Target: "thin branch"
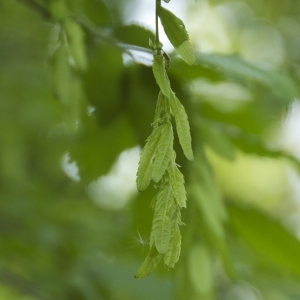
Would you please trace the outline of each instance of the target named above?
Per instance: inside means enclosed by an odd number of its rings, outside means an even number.
[[[42,17],[46,19],[50,19],[51,18],[51,14],[50,11],[45,8],[45,7],[38,3],[33,0],[17,0],[20,2],[34,10],[39,13]]]
[[[125,51],[136,51],[150,54],[154,53],[150,49],[134,45],[128,44],[123,43],[116,39],[110,36],[103,34],[100,30],[96,30],[81,20],[76,18],[73,19],[88,31],[92,33],[92,34],[95,38],[110,44],[121,49]],[[46,19],[50,19],[51,18],[51,14],[49,10],[45,7],[38,3],[33,0],[17,0],[20,2],[26,5],[37,12],[43,17]]]
[[[159,49],[161,46],[161,44],[159,38],[159,26],[158,21],[159,15],[159,11],[161,4],[161,0],[156,0],[155,13],[155,28],[156,32],[154,33],[156,33],[155,40],[155,49]]]

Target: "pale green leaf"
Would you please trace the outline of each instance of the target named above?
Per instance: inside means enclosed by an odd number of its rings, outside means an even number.
[[[155,271],[159,264],[162,258],[162,254],[159,253],[153,245],[150,250],[145,260],[138,271],[137,272],[134,277],[137,278],[144,278]]]
[[[185,40],[180,46],[176,48],[177,51],[187,64],[191,65],[195,64],[195,60],[196,60],[194,51],[192,46],[189,40]]]
[[[67,106],[71,103],[70,95],[70,91],[72,87],[72,71],[69,66],[67,49],[65,44],[61,42],[61,44],[54,54],[53,57],[52,76],[53,84],[53,88],[56,95],[62,103],[63,105]]]
[[[179,141],[185,155],[189,160],[193,160],[193,152],[191,143],[191,139],[190,128],[187,115],[185,110],[183,106],[173,92],[171,94],[170,103],[172,111],[172,113],[175,119],[177,132],[178,133]]]
[[[188,33],[185,28],[184,22],[168,10],[160,6],[159,12],[159,16],[165,32],[168,38],[172,44],[187,64],[195,64],[195,55],[192,47],[190,43]]]
[[[157,102],[156,107],[154,118],[154,126],[158,127],[158,122],[161,116],[161,114],[164,108],[165,102],[165,98],[161,91],[159,93]]]
[[[163,128],[164,125],[154,128],[154,129],[150,136],[147,138],[147,142],[141,154],[137,173],[137,177],[136,181],[138,190],[142,191],[146,189],[150,183],[152,177],[153,167],[153,162],[152,162],[155,156]]]
[[[165,60],[162,54],[155,54],[154,56],[153,65],[152,67],[153,73],[157,83],[159,86],[163,94],[168,98],[170,97],[170,91],[171,93],[170,85],[170,81],[169,81],[165,66]]]
[[[175,204],[172,189],[171,187],[167,185],[158,193],[156,200],[155,208],[152,227],[153,237],[156,247],[159,253],[165,254],[168,250],[171,236],[172,225],[171,216],[170,216]]]
[[[162,177],[167,169],[172,156],[173,144],[173,134],[172,127],[169,121],[166,124],[162,126],[163,128],[161,132],[161,136],[159,140],[159,142],[157,146],[157,150],[154,161],[153,166],[152,178],[154,182],[158,182]]]
[[[172,227],[172,232],[170,241],[169,248],[167,252],[164,257],[164,262],[166,266],[173,269],[178,260],[180,256],[181,248],[181,234],[178,225],[175,225],[173,229]]]
[[[168,169],[168,171],[169,177],[171,186],[172,186],[174,193],[174,197],[178,206],[181,208],[186,206],[186,200],[187,200],[185,188],[184,183],[184,178],[182,174],[178,168],[175,163]]]
[[[83,71],[87,69],[88,61],[85,46],[85,35],[83,30],[81,26],[72,19],[70,18],[64,20],[63,26],[66,33],[68,43],[77,68],[81,71]]]

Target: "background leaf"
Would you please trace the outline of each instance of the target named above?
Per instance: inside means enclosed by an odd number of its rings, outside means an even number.
[[[300,275],[299,260],[300,242],[286,229],[278,222],[263,214],[257,210],[248,208],[248,209],[232,205],[228,209],[230,217],[230,222],[235,231],[243,238],[255,252],[274,265],[288,270],[298,276]]]

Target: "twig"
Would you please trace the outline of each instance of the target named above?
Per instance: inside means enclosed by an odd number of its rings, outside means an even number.
[[[33,0],[19,0],[17,1],[21,2],[34,10],[40,14],[43,18],[48,19],[52,16],[51,15],[50,11],[45,8],[45,7],[38,3]]]

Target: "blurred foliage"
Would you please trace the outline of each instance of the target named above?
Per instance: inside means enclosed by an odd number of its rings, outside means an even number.
[[[155,193],[154,187],[140,194],[131,193],[121,210],[109,210],[90,198],[88,192],[89,184],[107,174],[122,152],[137,145],[143,146],[150,132],[159,88],[156,84],[149,63],[152,59],[148,41],[154,33],[140,24],[127,24],[123,12],[138,1],[62,0],[1,0],[0,5],[0,228],[1,237],[0,258],[0,299],[24,300],[47,299],[162,299],[241,300],[245,299],[292,300],[300,298],[299,241],[294,233],[286,228],[282,220],[288,217],[288,193],[283,196],[281,210],[262,211],[258,205],[245,204],[242,196],[233,197],[226,194],[217,180],[218,164],[212,157],[211,152],[233,165],[241,154],[287,161],[299,171],[299,161],[293,156],[276,147],[273,136],[299,92],[300,67],[299,42],[299,25],[300,3],[292,0],[280,1],[224,1],[220,0],[189,2],[190,9],[197,13],[197,5],[211,5],[211,9],[228,8],[235,19],[235,27],[231,37],[233,51],[229,54],[196,52],[196,65],[190,66],[171,53],[172,63],[168,71],[174,90],[185,106],[190,120],[195,156],[195,162],[186,162],[177,140],[175,142],[178,161],[185,176],[188,195],[187,209],[183,211],[183,246],[180,260],[174,271],[169,271],[162,267],[147,279],[139,280],[132,278],[149,247],[147,239],[151,226],[150,202]],[[284,55],[274,66],[249,60],[237,38],[251,28],[253,42],[261,42],[262,21],[279,35]],[[69,163],[76,162],[80,179],[72,180],[62,162],[67,153],[70,159]],[[108,187],[121,195],[124,191],[116,186]],[[232,181],[238,187],[240,178],[236,177]],[[100,199],[109,196],[99,190]],[[106,202],[115,201],[112,196]]]

